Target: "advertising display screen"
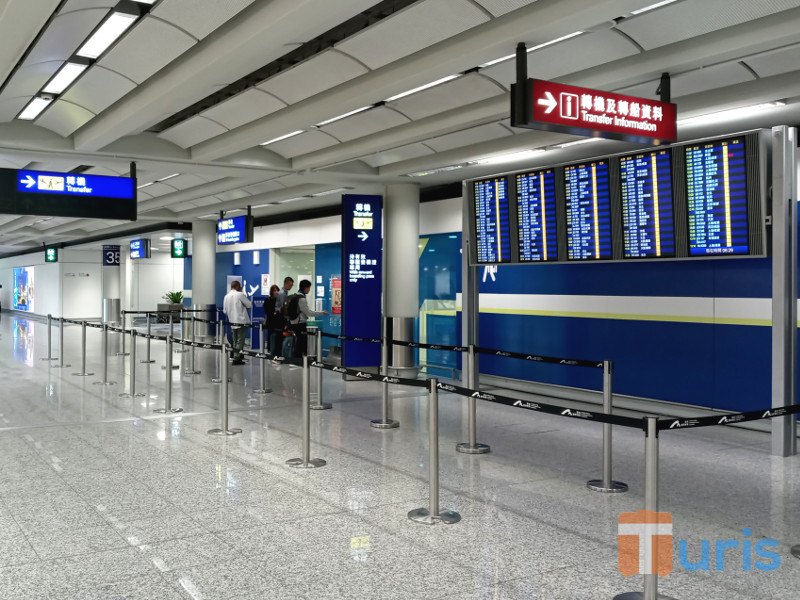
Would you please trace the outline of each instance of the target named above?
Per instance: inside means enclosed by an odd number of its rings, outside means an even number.
[[[658,151],[620,157],[620,178],[624,236],[624,258],[655,258],[675,256],[675,242],[671,155],[669,150]]]
[[[217,223],[217,245],[223,245],[245,243],[253,243],[253,231],[252,218],[243,215],[241,216],[220,219]]]
[[[474,205],[477,257],[477,263],[498,263],[511,261],[510,218],[508,188],[508,178],[503,177],[474,182]]]
[[[517,207],[519,238],[519,258],[521,262],[553,261],[558,259],[558,252],[556,218],[556,177],[553,169],[516,175],[517,195]]]
[[[689,250],[690,256],[749,254],[748,195],[745,140],[733,138],[692,145],[685,147],[686,172],[688,195]]]
[[[22,267],[13,269],[13,298],[12,300],[13,308],[17,310],[34,312],[34,267]]]
[[[130,241],[130,259],[141,259],[150,258],[150,239],[139,239]]]
[[[590,163],[566,166],[564,172],[564,179],[566,202],[568,260],[610,259],[612,255],[609,168],[607,159]]]

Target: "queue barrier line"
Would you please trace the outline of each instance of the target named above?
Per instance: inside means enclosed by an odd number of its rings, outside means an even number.
[[[781,407],[736,413],[732,413],[721,416],[675,419],[660,419],[658,423],[658,431],[664,431],[680,430],[701,427],[718,426],[722,426],[758,420],[763,420],[798,414],[800,414],[800,404],[796,404]]]
[[[367,380],[396,385],[427,388],[429,385],[427,380],[410,379],[387,376],[375,373],[328,364],[316,360],[312,360],[309,365],[311,367],[348,375],[363,380]]]
[[[597,361],[581,359],[572,359],[514,352],[478,347],[475,348],[478,353],[498,356],[515,358],[525,360],[532,362],[538,362],[550,364],[559,364],[569,366],[576,366],[602,369],[604,365],[604,361]]]

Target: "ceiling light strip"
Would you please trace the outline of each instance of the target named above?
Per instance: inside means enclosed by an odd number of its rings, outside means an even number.
[[[51,104],[54,99],[53,97],[48,97],[36,96],[29,102],[17,117],[20,120],[34,120]]]
[[[91,59],[96,59],[100,56],[113,44],[139,19],[139,15],[125,13],[114,11],[79,49],[76,55]]]
[[[367,105],[359,108],[348,112],[333,118],[326,120],[315,125],[315,127],[321,127],[335,122],[368,110],[374,107],[374,105]]]
[[[530,53],[541,49],[567,40],[583,34],[583,31],[577,31],[541,44],[536,45],[525,50]],[[515,58],[517,54],[511,54],[498,59],[496,59],[480,65],[479,68],[484,68],[492,66]]]
[[[788,103],[784,101],[771,102],[715,112],[696,116],[678,120],[677,124],[681,126],[701,124],[712,124],[751,117],[772,109],[783,107]]]
[[[261,147],[266,146],[298,135],[305,132],[303,130],[299,130],[290,133],[259,144]]]
[[[388,103],[430,88],[437,86],[455,79],[461,77],[461,74],[447,76],[435,81],[412,89],[393,96],[384,101]]]

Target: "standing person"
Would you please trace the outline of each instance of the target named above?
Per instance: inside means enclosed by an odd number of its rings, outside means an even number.
[[[266,331],[268,351],[273,354],[278,354],[276,338],[282,330],[282,320],[276,309],[276,304],[280,288],[274,284],[270,287],[269,296],[265,301],[264,305],[265,319],[262,326]]]
[[[295,357],[303,357],[307,352],[307,328],[306,324],[309,318],[328,314],[328,311],[313,311],[309,309],[306,296],[311,288],[311,282],[308,280],[302,280],[299,285],[299,291],[292,300],[297,302],[296,317],[291,318],[290,325],[296,336]],[[290,303],[288,311],[291,317],[295,312]]]
[[[224,299],[223,306],[223,311],[226,315],[231,325],[233,341],[233,365],[239,365],[244,364],[243,356],[242,352],[244,348],[247,330],[247,326],[251,323],[248,309],[252,308],[252,303],[242,290],[241,285],[237,280],[231,283],[231,289]]]
[[[286,277],[284,280],[283,287],[280,291],[277,298],[275,309],[276,312],[280,312],[283,305],[289,296],[289,292],[292,288],[294,284],[294,281],[292,277]]]
[[[275,327],[278,333],[276,345],[273,349],[273,353],[277,355],[282,353],[283,336],[283,332],[289,324],[283,313],[282,308],[288,299],[290,295],[289,293],[294,284],[293,278],[288,276],[284,278],[283,286],[279,292],[276,300],[275,309],[276,316],[275,321]]]

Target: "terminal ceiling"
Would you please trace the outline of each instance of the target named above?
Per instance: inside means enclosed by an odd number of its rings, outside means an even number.
[[[336,205],[343,190],[379,194],[387,183],[413,182],[427,188],[517,167],[550,164],[631,148],[618,141],[566,146],[578,137],[510,128],[508,90],[516,75],[513,54],[518,41],[527,43],[529,76],[656,99],[660,73],[669,71],[679,119],[778,101],[786,104],[729,123],[679,125],[681,139],[748,128],[800,122],[800,0],[472,0],[160,0],[144,2],[101,0],[6,0],[0,7],[0,83],[0,167],[127,176],[131,160],[138,164],[139,220],[144,224],[216,219],[220,211],[238,211],[252,205],[255,216],[279,215]],[[0,215],[0,254],[129,230],[132,224],[99,220]],[[33,120],[18,118],[114,11],[141,12],[129,30],[99,56]],[[521,162],[486,164],[493,158],[534,149],[548,150]]]

